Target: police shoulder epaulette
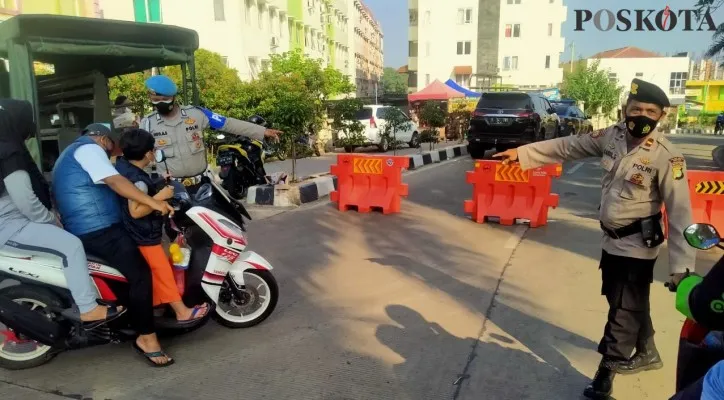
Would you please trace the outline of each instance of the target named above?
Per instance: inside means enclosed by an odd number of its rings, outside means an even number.
[[[657,140],[659,144],[669,152],[673,154],[678,154],[678,152],[675,148],[672,142],[662,135]]]

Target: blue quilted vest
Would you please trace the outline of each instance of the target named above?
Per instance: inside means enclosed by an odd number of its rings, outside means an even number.
[[[66,148],[60,155],[53,170],[52,188],[56,203],[64,228],[71,233],[78,236],[98,231],[122,222],[121,211],[118,195],[105,184],[95,184],[88,173],[81,166],[74,157],[75,152],[80,146],[90,144],[96,145],[95,141],[88,137],[82,136]]]

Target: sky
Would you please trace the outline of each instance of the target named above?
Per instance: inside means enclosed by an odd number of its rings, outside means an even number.
[[[639,9],[661,9],[667,4],[674,10],[692,7],[696,0],[619,0],[594,1],[588,0],[562,0],[568,8],[566,21],[563,25],[563,34],[566,40],[566,50],[561,56],[562,61],[570,59],[571,43],[575,43],[575,58],[586,58],[598,52],[628,46],[634,46],[663,54],[687,51],[697,56],[701,55],[712,41],[711,32],[682,32],[677,28],[669,32],[617,32],[613,30],[606,32],[597,31],[592,27],[583,32],[574,32],[575,22],[575,9],[588,9],[594,12],[603,8],[616,12],[620,9],[626,9],[634,2]],[[408,40],[408,0],[363,0],[369,7],[382,26],[384,37],[384,65],[396,68],[407,64]],[[724,23],[724,7],[711,14],[716,25]],[[528,1],[544,1],[542,0],[522,0],[522,4]]]

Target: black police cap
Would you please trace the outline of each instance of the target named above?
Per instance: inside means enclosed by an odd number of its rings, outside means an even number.
[[[671,106],[667,95],[661,88],[654,84],[638,79],[633,79],[630,88],[628,100],[635,100],[644,103],[649,103],[658,105],[663,108]]]

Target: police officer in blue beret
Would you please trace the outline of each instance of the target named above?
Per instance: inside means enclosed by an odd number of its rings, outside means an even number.
[[[156,148],[164,150],[167,158],[166,163],[156,165],[160,173],[169,173],[172,178],[181,181],[192,191],[200,185],[202,176],[207,168],[206,149],[203,137],[203,131],[208,128],[229,134],[244,136],[261,141],[266,137],[278,140],[279,131],[265,128],[248,122],[226,117],[202,107],[180,105],[176,103],[177,86],[169,77],[162,75],[155,75],[146,80],[145,85],[149,92],[150,101],[156,111],[142,119],[140,127],[153,134],[156,141]]]

